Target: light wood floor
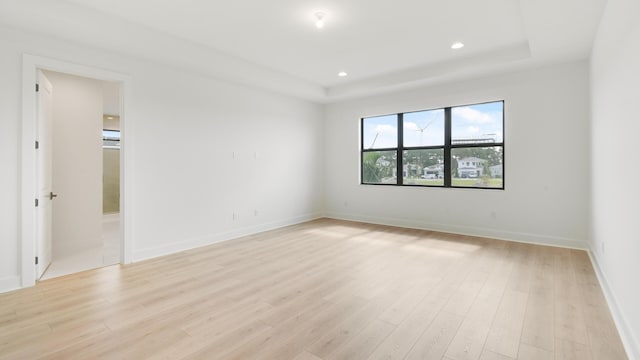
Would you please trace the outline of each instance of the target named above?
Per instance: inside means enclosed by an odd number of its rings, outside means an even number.
[[[361,359],[523,359],[627,359],[587,254],[583,251],[522,244],[472,237],[324,219],[126,266],[114,266],[45,281],[32,288],[0,295],[0,359],[294,359],[298,360]]]

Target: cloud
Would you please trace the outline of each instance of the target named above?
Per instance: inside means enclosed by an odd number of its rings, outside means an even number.
[[[418,131],[420,130],[417,124],[413,122],[405,122],[404,125],[404,129],[407,130],[414,131]]]
[[[475,134],[481,131],[479,127],[472,126],[468,126],[467,128],[467,132],[471,134]]]
[[[470,107],[459,107],[453,109],[453,116],[461,118],[468,122],[476,124],[484,124],[495,123],[496,119],[493,114],[479,111],[474,109]]]
[[[385,124],[381,124],[376,126],[375,131],[377,133],[391,135],[396,135],[397,133],[397,128],[394,126],[389,125]]]

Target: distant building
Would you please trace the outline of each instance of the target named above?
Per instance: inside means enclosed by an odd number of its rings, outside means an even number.
[[[483,168],[483,164],[488,161],[486,160],[474,157],[467,157],[465,158],[457,159],[458,167],[458,176],[461,178],[474,178],[483,176],[484,169]]]
[[[502,178],[503,176],[503,165],[501,164],[497,165],[494,165],[489,167],[490,174],[492,178]]]
[[[422,178],[427,179],[440,179],[444,177],[444,165],[442,164],[436,164],[424,168]]]
[[[413,176],[417,176],[420,175],[420,169],[417,165],[413,164],[407,164],[403,165],[403,177],[405,178]],[[393,170],[393,177],[397,177],[397,170],[395,167]]]
[[[492,137],[477,138],[473,137],[475,138],[462,138],[452,139],[451,143],[454,145],[469,144],[474,144],[483,143],[487,144],[496,142],[496,139]]]

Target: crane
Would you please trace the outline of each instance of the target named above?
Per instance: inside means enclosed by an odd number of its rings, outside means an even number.
[[[377,132],[369,148],[370,149],[372,149],[374,146],[377,139],[379,135],[379,132]]]

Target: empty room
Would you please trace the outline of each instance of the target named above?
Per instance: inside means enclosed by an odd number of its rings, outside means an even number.
[[[7,189],[0,204],[0,359],[438,359],[451,360],[640,359],[640,239],[635,224],[640,213],[640,168],[632,161],[640,127],[637,107],[640,91],[640,1],[608,0],[296,1],[0,0],[0,187]]]

